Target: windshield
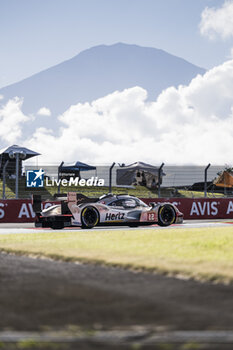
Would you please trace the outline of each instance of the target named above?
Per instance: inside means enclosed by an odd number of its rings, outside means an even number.
[[[147,205],[141,200],[137,198],[138,205],[143,207],[147,207]]]
[[[134,198],[130,197],[128,198],[124,198],[115,200],[108,204],[110,206],[114,206],[128,208],[143,207],[147,207],[147,206],[144,202],[137,198]]]

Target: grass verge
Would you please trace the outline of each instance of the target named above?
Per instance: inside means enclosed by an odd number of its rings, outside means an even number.
[[[157,272],[173,276],[179,276],[185,278],[192,278],[200,280],[227,283],[233,283],[233,227],[220,227],[216,228],[174,229],[148,230],[144,229],[138,230],[126,230],[86,231],[56,232],[28,234],[0,235],[0,250],[2,251],[25,255],[43,256],[58,260],[69,261],[73,262],[76,261],[114,266],[118,266],[131,269]]]

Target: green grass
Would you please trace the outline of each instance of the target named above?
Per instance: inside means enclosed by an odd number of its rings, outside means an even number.
[[[58,188],[55,186],[45,186],[42,190],[41,188],[31,189],[26,188],[25,184],[25,180],[19,180],[19,198],[30,198],[31,194],[40,194],[43,199],[51,199],[54,194],[58,192]],[[88,196],[97,198],[104,194],[109,193],[109,188],[105,186],[94,187],[86,186],[82,187],[68,186],[66,187],[61,187],[61,193],[66,193],[70,191],[78,192]],[[134,195],[138,197],[144,198],[154,198],[158,197],[157,191],[152,191],[142,186],[137,186],[134,188],[116,187],[112,187],[112,191],[114,194],[118,194],[122,193]],[[14,180],[8,180],[6,184],[6,189],[5,193],[7,199],[15,198],[15,184]],[[2,182],[0,179],[0,198],[2,198],[3,191],[2,190]],[[165,195],[171,193],[164,190]]]
[[[52,198],[54,194],[58,192],[58,188],[55,186],[46,186],[42,189],[37,188],[35,189],[27,189],[25,183],[25,179],[20,179],[19,184],[19,198],[30,198],[30,194],[40,194],[44,200]],[[112,193],[117,194],[123,193],[133,195],[140,198],[158,198],[158,190],[151,190],[143,186],[138,185],[133,188],[117,187],[112,187]],[[81,186],[77,187],[73,186],[68,187],[61,187],[61,193],[66,193],[70,191],[78,192],[88,196],[97,198],[104,194],[109,193],[109,188],[105,186],[101,187],[95,187]],[[162,187],[160,191],[161,197],[167,197],[165,198],[173,197],[200,198],[204,198],[204,192],[192,191],[185,190],[179,189],[175,195],[174,193],[174,189],[170,188],[164,188]],[[8,179],[6,185],[6,199],[15,198],[15,181]],[[224,194],[220,193],[207,193],[207,198],[224,197]],[[2,198],[2,182],[0,179],[0,198]]]
[[[178,196],[179,195],[183,197],[192,198],[204,198],[204,192],[199,191],[185,190],[181,190],[181,188],[178,192]],[[224,195],[223,193],[219,193],[215,192],[216,193],[208,192],[207,193],[207,198],[219,198],[224,197]]]
[[[120,266],[128,268],[155,271],[165,274],[176,275],[202,280],[214,281],[228,283],[233,281],[233,226],[227,227],[192,229],[154,229],[129,230],[85,231],[59,232],[28,234],[4,235],[0,235],[0,250],[20,254],[24,254],[50,257],[54,259],[60,259],[66,261],[77,261],[116,266]]]

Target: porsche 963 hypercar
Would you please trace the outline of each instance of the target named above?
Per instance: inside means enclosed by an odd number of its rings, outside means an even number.
[[[96,199],[90,198],[74,192],[70,192],[65,200],[63,199],[60,204],[53,205],[41,211],[41,198],[38,196],[34,196],[33,203],[33,208],[36,214],[36,218],[35,227],[49,227],[53,229],[61,229],[68,226],[77,226],[85,229],[89,229],[97,226],[112,225],[121,225],[133,227],[157,224],[161,226],[168,226],[172,224],[183,222],[183,215],[176,206],[170,203],[151,203],[148,205],[138,198],[131,195],[118,195],[108,194]]]

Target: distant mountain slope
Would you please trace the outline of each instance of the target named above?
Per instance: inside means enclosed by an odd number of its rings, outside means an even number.
[[[121,90],[135,86],[140,86],[146,89],[150,100],[155,100],[156,96],[164,89],[170,86],[177,86],[180,84],[188,84],[198,73],[202,74],[206,71],[180,58],[169,54],[164,51],[153,48],[149,48],[119,43],[110,46],[100,45],[84,51],[71,59],[32,76],[24,80],[0,89],[0,94],[4,96],[4,101],[15,96],[24,97],[24,102],[23,111],[27,113],[34,113],[44,106],[50,109],[53,117],[65,111],[70,105],[82,102],[90,101],[106,95],[116,90]]]

